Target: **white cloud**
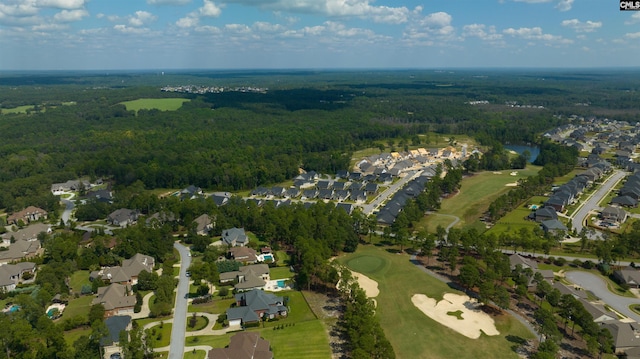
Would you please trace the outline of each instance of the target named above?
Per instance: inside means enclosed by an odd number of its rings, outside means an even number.
[[[231,32],[237,34],[246,34],[251,33],[251,29],[246,25],[242,24],[226,24],[224,28],[226,31]]]
[[[532,28],[518,28],[520,29],[509,28],[504,30],[503,33],[510,36],[517,37],[528,40],[539,40],[550,43],[563,44],[569,44],[574,42],[557,35],[545,34],[540,27],[534,27]]]
[[[626,26],[627,25],[631,25],[640,22],[640,12],[635,12],[634,14],[630,16],[629,20],[625,21]]]
[[[75,10],[62,10],[61,12],[57,13],[53,17],[55,21],[62,22],[71,22],[78,21],[85,17],[89,16],[88,10],[82,9],[77,9]]]
[[[494,26],[487,27],[483,24],[472,24],[463,26],[463,31],[462,35],[465,37],[476,37],[482,40],[487,41],[498,41],[503,39],[503,35],[497,32]]]
[[[588,20],[586,22],[582,22],[577,19],[566,20],[562,21],[562,26],[568,27],[574,30],[579,33],[590,32],[594,31],[602,26],[602,22],[596,22]]]
[[[147,3],[153,5],[185,5],[191,2],[191,0],[147,0]]]
[[[640,38],[640,32],[637,32],[633,33],[627,33],[626,32],[625,37],[631,39],[636,39]]]
[[[559,10],[560,11],[567,11],[571,10],[574,0],[512,0],[515,2],[521,2],[530,4],[534,4],[547,3],[557,1],[555,8]]]
[[[452,21],[452,16],[445,12],[436,12],[414,21],[408,26],[404,33],[405,39],[424,41],[424,39],[429,39],[427,43],[429,45],[434,45],[436,40],[441,43],[454,40],[455,38],[455,28],[451,25]]]
[[[114,29],[119,32],[127,34],[138,34],[147,33],[149,30],[145,28],[132,27],[122,24],[118,24],[114,26]]]
[[[147,25],[157,19],[157,17],[151,13],[144,11],[136,11],[134,15],[130,15],[128,18],[128,24],[134,27],[139,27]]]
[[[195,11],[188,14],[184,17],[179,19],[176,23],[177,27],[186,28],[195,27],[199,25],[200,19],[202,17],[219,17],[222,11],[221,6],[217,6],[213,1],[207,0],[203,0],[203,6],[199,8]]]
[[[86,0],[36,0],[37,6],[42,7],[47,7],[63,9],[77,9],[83,7],[85,4]]]
[[[46,32],[59,31],[68,29],[69,26],[65,24],[47,23],[46,24],[42,24],[34,26],[31,28],[33,31],[40,32]]]
[[[236,3],[278,11],[283,11],[323,15],[331,17],[357,17],[366,19],[370,19],[376,22],[396,24],[407,22],[410,11],[406,6],[399,7],[379,6],[371,5],[369,0],[227,0],[226,3]]]
[[[272,33],[283,32],[285,31],[285,27],[279,24],[274,24],[266,22],[255,22],[252,26],[253,29],[261,33]]]
[[[38,8],[31,2],[12,2],[7,3],[0,3],[0,17],[17,17],[32,16],[38,14]]]

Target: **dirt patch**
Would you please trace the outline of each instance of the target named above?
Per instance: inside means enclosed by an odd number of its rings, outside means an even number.
[[[461,295],[450,293],[445,293],[442,300],[438,301],[423,294],[416,294],[411,298],[414,305],[430,318],[472,339],[477,339],[484,333],[489,336],[494,336],[500,334],[496,328],[494,320],[487,314],[480,310],[480,305],[476,300],[472,299],[465,295]],[[447,313],[455,313],[459,315],[453,316]]]

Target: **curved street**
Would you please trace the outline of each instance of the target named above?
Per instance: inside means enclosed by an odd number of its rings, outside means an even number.
[[[180,254],[181,262],[177,291],[174,308],[173,324],[170,343],[169,354],[168,359],[182,359],[184,354],[185,338],[186,326],[188,303],[189,281],[186,276],[186,272],[191,263],[191,258],[189,255],[189,248],[175,241],[174,246]]]
[[[571,218],[573,227],[576,229],[577,233],[580,233],[589,214],[593,210],[599,208],[598,203],[614,188],[617,183],[625,177],[627,173],[624,171],[616,170],[601,186],[584,201]],[[598,238],[590,238],[594,240]]]
[[[607,284],[603,279],[591,273],[579,271],[570,271],[565,273],[565,278],[571,282],[591,292],[616,311],[632,319],[637,322],[640,322],[640,316],[629,309],[629,305],[636,304],[640,304],[640,299],[635,298],[623,297],[613,293],[608,289]]]

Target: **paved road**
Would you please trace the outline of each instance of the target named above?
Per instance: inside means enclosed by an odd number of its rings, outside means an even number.
[[[74,201],[72,199],[74,195],[73,193],[72,196],[67,199],[61,199],[61,200],[65,205],[65,209],[62,214],[62,217],[61,217],[65,224],[66,225],[68,224],[71,218],[71,214],[73,209],[74,209],[75,205]]]
[[[625,177],[627,173],[618,169],[592,194],[585,200],[573,216],[572,220],[572,224],[578,233],[580,233],[588,216],[590,211],[598,207],[599,202],[612,190],[617,183]],[[590,239],[596,239],[595,237]]]
[[[567,262],[571,262],[577,259],[584,262],[584,261],[589,260],[595,263],[599,263],[599,260],[596,258],[592,258],[578,257],[562,255],[547,255],[543,253],[535,253],[531,252],[517,251],[517,253],[523,256],[541,257],[546,258],[550,257],[559,258],[563,258],[567,260]],[[630,265],[630,261],[620,261],[615,263],[615,265],[626,266]],[[508,254],[512,254],[515,252],[511,249],[501,249],[502,253]]]
[[[369,215],[386,200],[403,187],[408,182],[422,174],[423,170],[418,171],[410,171],[402,178],[398,181],[394,183],[390,186],[384,191],[380,194],[370,203],[362,206],[364,215]]]
[[[579,271],[570,271],[565,273],[565,278],[574,283],[591,292],[612,308],[624,315],[640,323],[640,316],[629,309],[629,305],[634,304],[640,304],[640,299],[634,298],[623,297],[613,293],[608,289],[605,281],[601,278],[591,273]]]
[[[176,242],[174,246],[179,252],[181,259],[181,264],[179,276],[179,280],[174,308],[173,326],[171,336],[169,354],[168,359],[182,359],[184,354],[185,338],[188,303],[187,298],[189,287],[189,281],[186,276],[186,272],[191,263],[191,257],[187,254],[191,253],[188,248]]]

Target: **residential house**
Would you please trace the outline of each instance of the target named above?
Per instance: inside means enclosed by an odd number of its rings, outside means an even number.
[[[88,199],[93,200],[97,202],[108,203],[113,203],[113,192],[107,189],[102,189],[100,190],[90,191],[86,193],[86,194],[85,198]]]
[[[72,192],[90,188],[91,184],[87,181],[74,180],[70,180],[63,183],[55,183],[51,185],[51,190],[54,195],[60,195],[66,192]]]
[[[270,272],[267,264],[253,264],[255,265],[242,266],[236,271],[221,273],[220,276],[220,283],[228,283],[235,282],[234,288],[238,291],[244,291],[256,289],[263,289],[270,277]]]
[[[635,199],[629,196],[616,196],[618,197],[614,197],[611,201],[611,204],[616,205],[623,207],[626,207],[633,208],[637,207],[638,201]]]
[[[227,192],[214,192],[210,197],[218,207],[222,206],[228,203],[231,198],[231,193]]]
[[[509,256],[509,261],[511,270],[512,270],[519,266],[523,269],[530,268],[534,273],[539,272],[545,280],[553,283],[554,275],[552,270],[542,270],[538,269],[538,266],[536,261],[532,259],[524,257],[516,253]],[[532,286],[533,284],[534,275],[529,278],[528,286]]]
[[[256,263],[257,259],[257,252],[253,249],[249,247],[231,247],[229,250],[229,254],[231,258],[239,262],[244,263]]]
[[[371,183],[367,183],[365,187],[365,192],[366,190],[367,194],[372,195],[376,194],[378,192],[379,188],[378,184],[369,182]]]
[[[106,220],[110,225],[117,226],[123,228],[127,227],[136,223],[139,215],[138,211],[124,208],[122,208],[115,211],[108,215]]]
[[[222,242],[230,246],[246,246],[249,242],[249,238],[246,234],[243,228],[234,228],[236,227],[222,231]]]
[[[336,206],[337,208],[341,208],[345,210],[350,216],[355,208],[355,207],[353,204],[349,203],[337,203]]]
[[[618,318],[616,314],[609,310],[605,308],[605,306],[601,304],[595,304],[590,302],[586,299],[580,299],[580,301],[587,312],[589,312],[593,318],[594,322],[598,323],[616,321]]]
[[[318,197],[319,191],[315,189],[308,189],[303,191],[301,199],[305,200],[310,199],[314,199]]]
[[[0,251],[0,265],[1,265],[32,258],[41,255],[43,252],[40,241],[36,240],[30,241],[20,239],[15,241],[14,243],[9,243],[8,250]]]
[[[198,197],[203,195],[203,192],[201,188],[193,185],[190,185],[180,191],[180,197],[184,199],[194,199]]]
[[[548,220],[541,222],[541,226],[544,231],[545,232],[554,233],[554,234],[558,233],[567,232],[568,228],[560,221],[556,219],[557,220]]]
[[[261,290],[254,289],[246,292],[240,293],[235,295],[236,303],[236,307],[229,308],[226,312],[229,326],[236,326],[257,323],[264,318],[269,319],[274,319],[280,317],[287,317],[288,311],[284,298],[275,296],[274,294],[267,293]]]
[[[542,207],[531,213],[529,216],[530,219],[534,220],[539,223],[549,220],[554,220],[558,219],[558,217],[557,213],[553,207]]]
[[[176,221],[175,213],[164,211],[160,211],[162,212],[157,212],[148,217],[145,221],[145,224],[150,227],[160,227],[166,223],[171,223]]]
[[[282,187],[272,187],[270,190],[270,194],[276,197],[277,197],[281,198],[285,196],[286,190]]]
[[[214,226],[214,224],[212,218],[207,214],[202,214],[193,221],[196,225],[196,233],[199,235],[203,236],[207,235],[213,230]]]
[[[332,189],[333,187],[333,181],[325,180],[321,180],[317,182],[316,186],[319,190],[323,190]]]
[[[96,296],[91,303],[92,305],[101,304],[105,307],[105,318],[113,316],[133,313],[133,310],[136,303],[136,298],[129,285],[124,285],[117,283],[113,283],[108,286],[98,288]]]
[[[334,191],[332,199],[342,202],[348,199],[350,195],[350,192],[347,190],[338,190]]]
[[[102,268],[99,270],[91,272],[89,276],[90,281],[99,278],[106,283],[117,283],[125,285],[137,285],[139,275],[143,270],[152,273],[155,265],[155,259],[152,257],[138,253],[130,258],[123,261],[121,266],[107,267]]]
[[[47,219],[48,212],[40,208],[34,206],[30,206],[18,212],[12,214],[7,217],[7,224],[11,225],[13,224],[18,225],[21,220],[23,224],[27,224],[33,221],[37,221],[41,219]]]
[[[301,193],[300,189],[293,187],[295,188],[291,188],[287,189],[284,195],[287,198],[296,198],[300,196],[301,194]]]
[[[352,182],[340,182],[336,181],[335,183],[334,181],[333,188],[335,190],[346,190],[350,187],[351,183]]]
[[[0,265],[0,292],[8,292],[14,290],[19,282],[26,281],[24,278],[25,274],[29,273],[32,277],[28,281],[32,281],[35,276],[36,264],[31,262],[22,262],[14,264]]]
[[[320,189],[318,195],[318,197],[319,199],[330,200],[333,198],[334,191],[331,189]]]
[[[345,179],[349,177],[349,172],[346,170],[338,170],[335,177]]]
[[[269,195],[270,194],[270,190],[268,188],[262,187],[258,187],[253,190],[252,191],[250,195],[253,196],[265,197]]]
[[[207,355],[207,359],[273,359],[273,353],[271,352],[269,342],[261,338],[259,332],[243,332],[235,334],[231,337],[229,346],[222,348],[214,348],[209,351]]]
[[[7,232],[0,236],[2,238],[3,242],[10,243],[12,238],[15,241],[23,240],[24,241],[37,241],[38,237],[41,233],[50,234],[52,233],[51,225],[42,223],[37,223],[29,225],[29,226],[14,232]]]
[[[612,336],[614,343],[615,353],[620,355],[629,354],[632,352],[638,353],[638,349],[640,346],[640,329],[638,323],[627,323],[619,321],[602,322],[602,327],[608,329]]]
[[[350,192],[350,196],[352,200],[358,203],[361,203],[366,202],[367,198],[367,195],[365,191],[361,190],[353,190]]]
[[[628,285],[629,287],[638,289],[640,286],[640,271],[634,268],[628,268],[614,271],[613,275],[619,283]]]
[[[625,210],[619,207],[609,206],[601,211],[600,215],[602,219],[602,225],[606,225],[615,226],[622,224],[627,219],[627,214]]]

